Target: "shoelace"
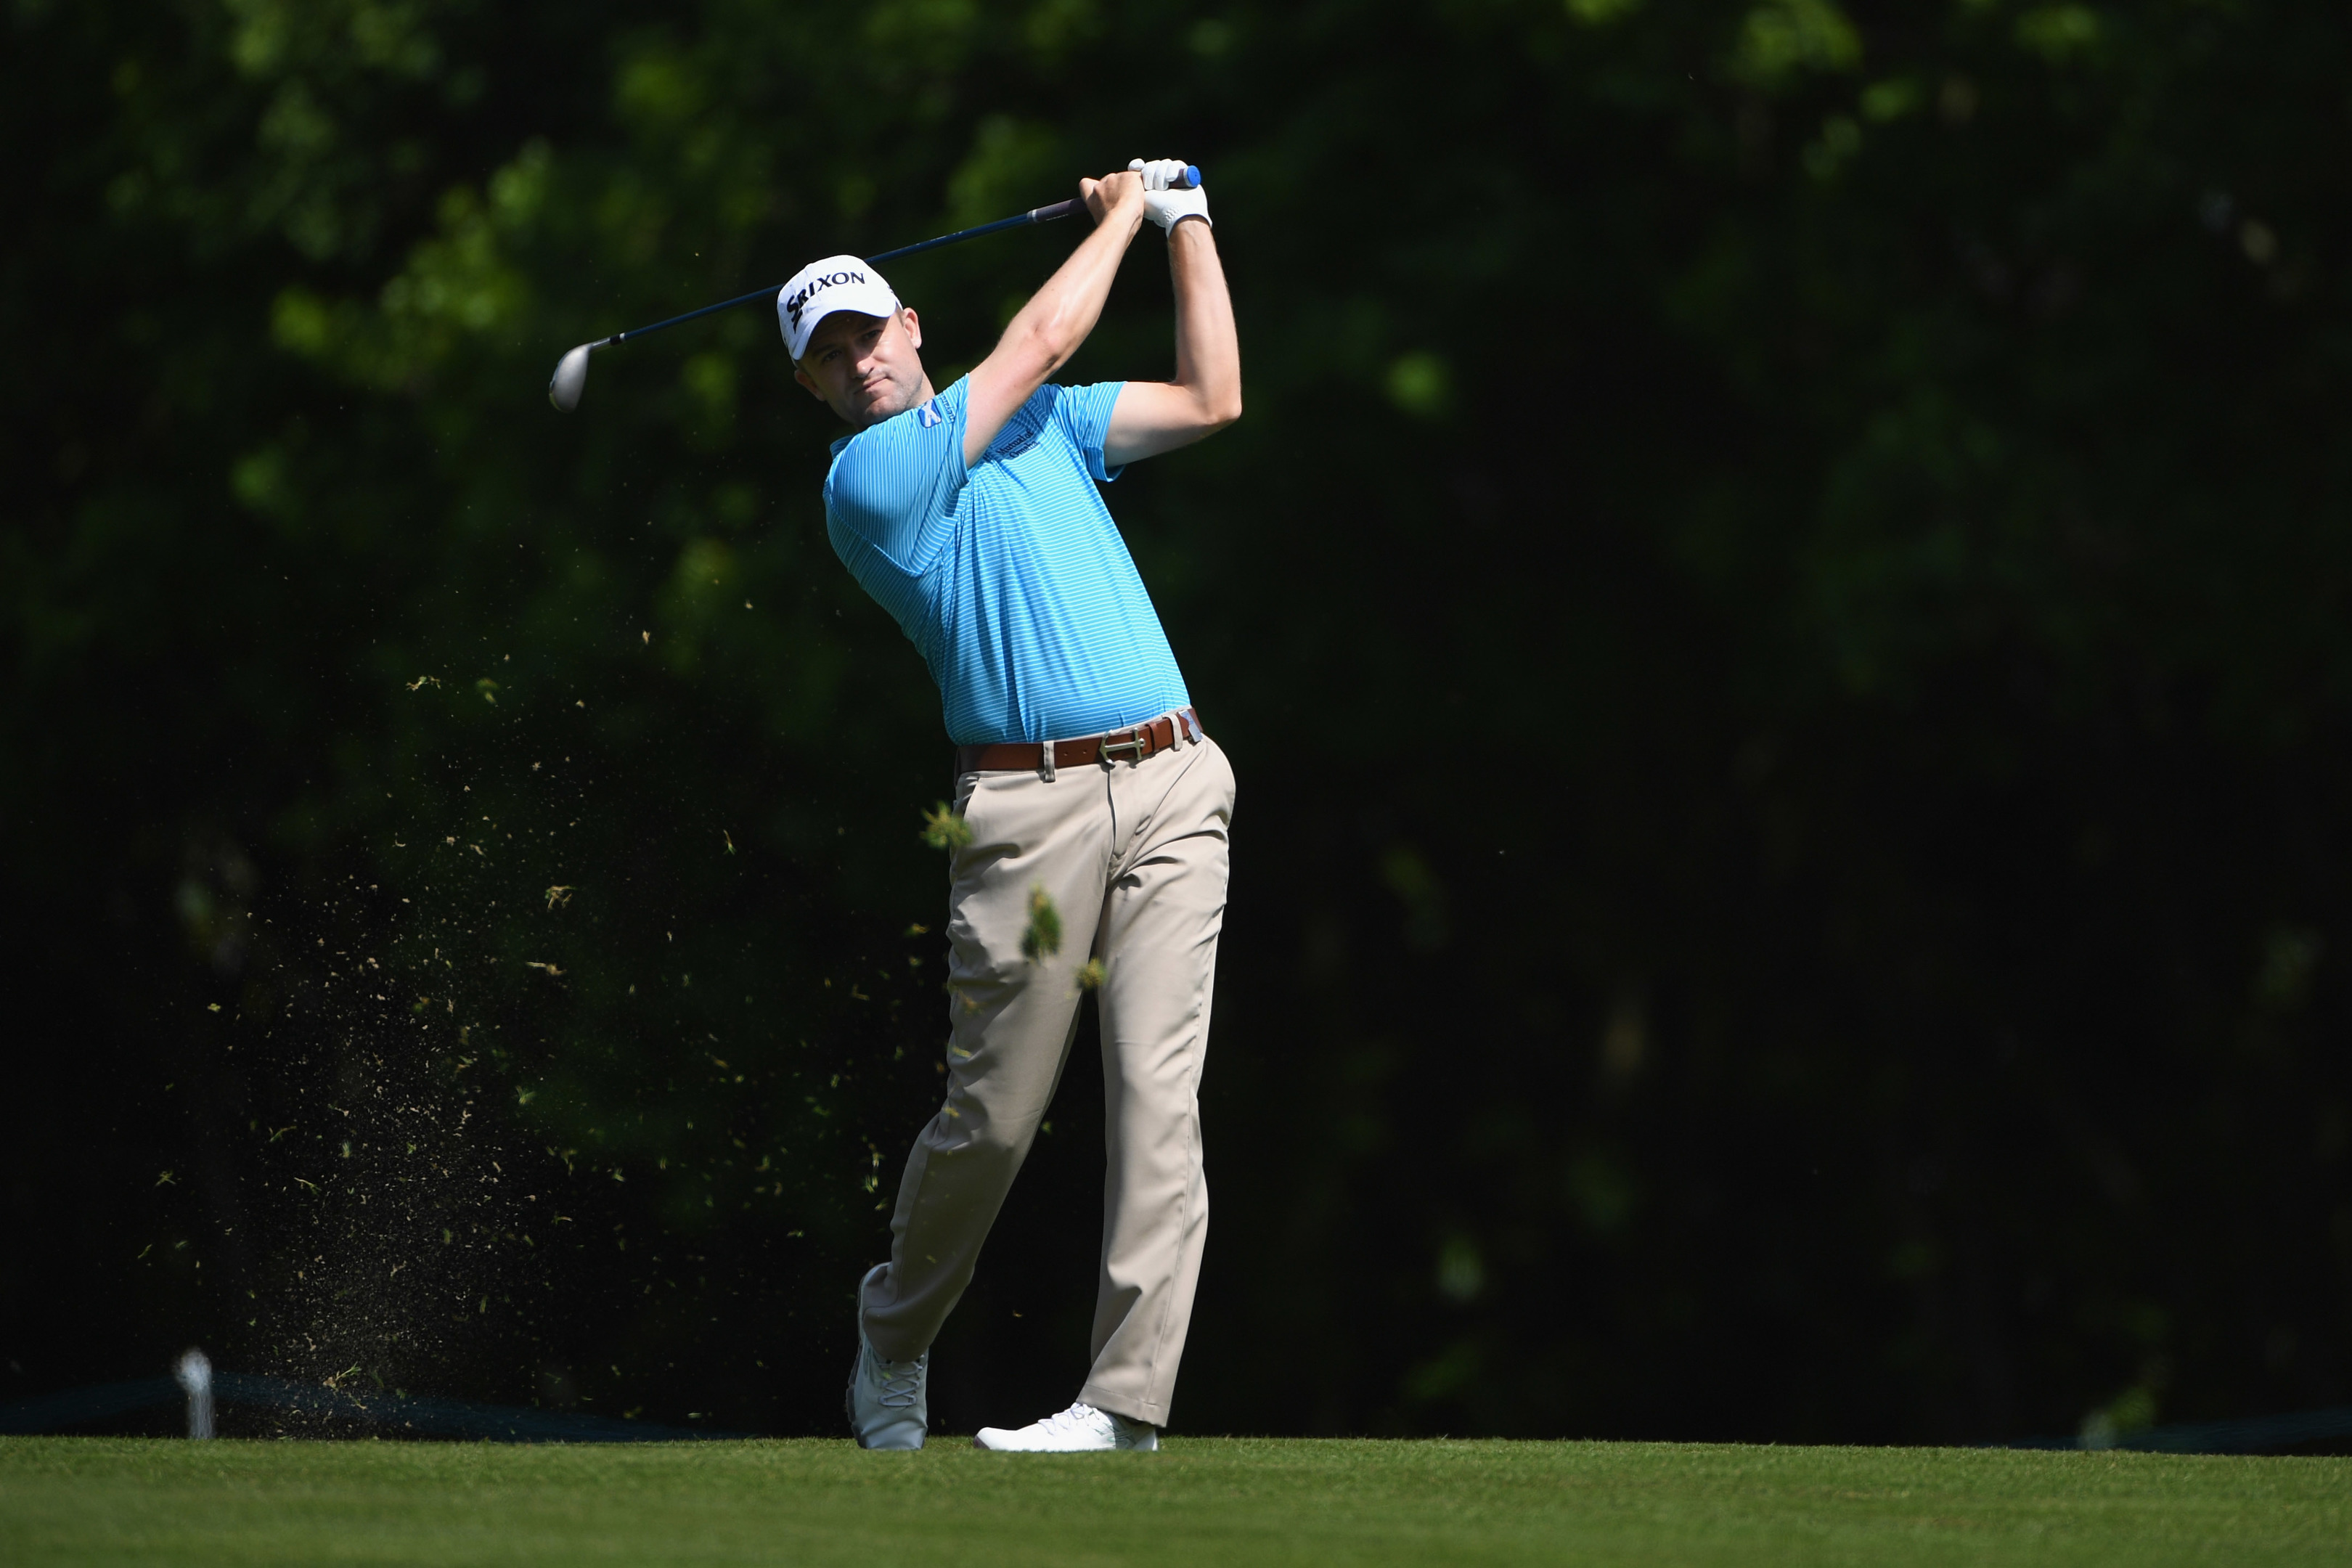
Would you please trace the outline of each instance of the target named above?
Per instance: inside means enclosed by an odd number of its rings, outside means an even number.
[[[1039,1425],[1046,1432],[1058,1432],[1075,1427],[1097,1427],[1107,1423],[1107,1418],[1094,1407],[1080,1402],[1057,1414],[1045,1418]]]
[[[905,1409],[910,1407],[920,1394],[927,1353],[906,1364],[887,1363],[876,1356],[871,1363],[877,1372],[880,1389],[875,1402],[889,1409]],[[893,1372],[894,1367],[906,1370]]]

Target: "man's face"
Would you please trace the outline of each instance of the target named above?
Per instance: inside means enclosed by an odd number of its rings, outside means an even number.
[[[795,379],[849,424],[861,429],[911,408],[922,400],[926,380],[919,352],[922,339],[916,311],[904,307],[893,316],[880,317],[839,310],[825,317],[818,325],[795,369]]]

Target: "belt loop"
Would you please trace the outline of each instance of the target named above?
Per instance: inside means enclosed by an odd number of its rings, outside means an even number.
[[[1181,725],[1192,744],[1196,745],[1202,743],[1205,738],[1199,727],[1194,710],[1188,706],[1178,710]]]
[[[1055,778],[1055,742],[1050,737],[1040,743],[1040,773],[1043,781],[1051,784]]]

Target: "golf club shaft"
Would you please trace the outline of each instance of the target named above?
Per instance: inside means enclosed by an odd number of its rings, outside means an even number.
[[[1023,226],[1053,222],[1080,210],[1083,199],[1074,198],[865,258],[869,264],[877,264]],[[778,286],[752,291],[646,326],[619,332],[587,345],[593,349],[614,345],[710,314],[775,296]],[[1197,167],[1187,166],[1181,189],[1196,187],[1202,182]]]
[[[766,287],[656,322],[575,346],[561,358],[547,388],[550,401],[561,412],[571,412],[579,402],[593,352],[709,315],[779,296],[781,289]],[[1014,227],[1056,220],[1082,208],[1083,200],[1074,198],[866,258],[868,262],[888,261]],[[1202,183],[1199,168],[1187,164],[1174,184],[1177,189],[1196,189]]]
[[[1080,209],[1083,201],[1074,198],[866,258],[873,265],[1019,226],[1058,220]],[[771,286],[646,326],[619,332],[590,345],[598,348],[614,345],[713,313],[729,310],[757,300],[774,299],[781,286]]]
[[[1067,200],[994,221],[890,250],[866,258],[871,265],[911,255],[1021,226],[1055,221],[1079,210],[1084,204],[1078,197]]]

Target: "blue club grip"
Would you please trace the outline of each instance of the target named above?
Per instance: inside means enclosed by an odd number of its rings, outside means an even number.
[[[1204,183],[1202,172],[1198,166],[1187,163],[1168,188],[1180,190],[1201,188]],[[1130,172],[1140,172],[1146,161],[1138,158],[1130,166]]]

